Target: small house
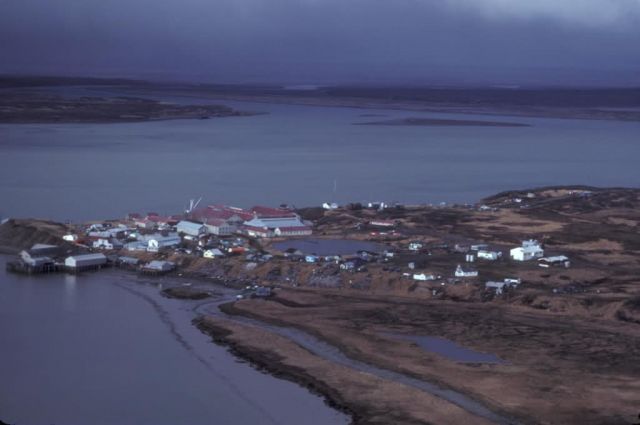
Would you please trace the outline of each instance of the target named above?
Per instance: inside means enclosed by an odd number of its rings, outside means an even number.
[[[423,244],[419,242],[411,242],[408,247],[409,250],[412,251],[418,251],[422,249],[423,248]]]
[[[477,256],[479,259],[483,259],[491,261],[495,261],[502,257],[502,252],[498,251],[490,251],[486,250],[482,249],[484,250],[478,250],[477,252]]]
[[[203,257],[206,258],[213,258],[224,257],[225,255],[220,249],[214,248],[212,249],[208,249],[203,252]]]
[[[305,258],[305,262],[310,263],[314,263],[318,262],[318,257],[315,255],[306,255]]]
[[[521,246],[510,250],[510,255],[513,260],[518,261],[528,261],[534,259],[543,257],[544,251],[540,244],[536,241],[532,240],[523,241]]]
[[[422,281],[432,281],[436,279],[436,276],[432,274],[429,274],[421,273],[419,274],[413,274],[413,280]]]
[[[478,271],[474,269],[469,268],[458,265],[454,273],[455,277],[477,277],[478,275]]]
[[[546,257],[538,259],[538,265],[544,268],[555,267],[559,267],[570,268],[570,262],[569,258],[563,255],[558,256],[554,256]]]

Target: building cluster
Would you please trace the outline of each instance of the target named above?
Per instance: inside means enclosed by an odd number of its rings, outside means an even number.
[[[444,278],[436,274],[416,270],[416,264],[413,260],[407,264],[412,273],[403,273],[404,277],[409,277],[415,281],[437,281],[456,283],[461,281],[477,279],[481,273],[472,265],[477,262],[497,262],[503,260],[503,251],[492,248],[488,245],[483,243],[471,244],[456,243],[451,249],[445,244],[446,252],[456,254],[464,254],[465,262],[458,264],[452,271],[452,277]],[[545,252],[541,243],[536,240],[525,240],[520,245],[509,250],[509,260],[516,263],[536,261],[538,266],[543,268],[558,267],[568,268],[571,264],[569,258],[564,255],[544,256]],[[518,278],[506,278],[500,281],[489,280],[485,284],[485,288],[492,291],[497,295],[502,295],[508,288],[516,288],[522,281]],[[420,241],[410,241],[406,247],[409,253],[427,252],[432,255],[426,244]]]

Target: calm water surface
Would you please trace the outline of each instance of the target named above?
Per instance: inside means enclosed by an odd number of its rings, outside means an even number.
[[[362,117],[371,110],[229,102],[222,102],[240,109],[269,112],[265,115],[204,120],[186,120],[124,124],[94,124],[0,125],[0,216],[34,216],[70,220],[121,216],[132,211],[181,212],[190,198],[204,196],[206,202],[224,202],[241,205],[289,203],[300,206],[318,205],[330,199],[338,202],[380,200],[416,203],[435,202],[470,202],[505,189],[562,184],[577,184],[639,186],[640,123],[471,116],[475,119],[523,122],[532,127],[467,127],[369,126],[351,125],[356,122],[417,116],[470,119],[470,116],[385,110],[372,111],[383,117]],[[181,99],[190,104],[195,99]]]
[[[236,361],[225,349],[217,346],[190,324],[193,314],[190,303],[162,298],[155,286],[128,275],[113,271],[75,276],[60,274],[35,278],[6,274],[4,270],[5,257],[0,256],[0,420],[21,425],[151,424],[156,425],[194,424],[347,424],[347,418],[327,407],[321,399],[292,383],[273,378]]]

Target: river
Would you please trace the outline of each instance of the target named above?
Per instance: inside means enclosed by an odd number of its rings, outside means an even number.
[[[188,302],[167,299],[159,295],[157,286],[132,275],[114,270],[76,276],[61,274],[33,277],[8,274],[4,271],[5,256],[0,256],[0,420],[21,425],[152,424],[157,425],[194,424],[347,424],[347,416],[330,409],[321,399],[295,384],[266,375],[237,360],[223,348],[215,345],[191,324],[194,313]]]

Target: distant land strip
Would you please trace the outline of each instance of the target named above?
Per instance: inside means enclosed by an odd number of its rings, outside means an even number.
[[[523,123],[473,120],[442,119],[424,118],[407,118],[405,119],[398,119],[379,121],[356,123],[353,125],[368,125],[391,126],[472,126],[495,127],[530,127],[531,125]]]

